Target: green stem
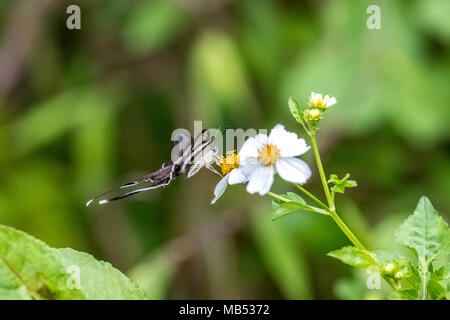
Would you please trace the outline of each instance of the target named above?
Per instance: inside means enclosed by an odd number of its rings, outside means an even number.
[[[316,135],[312,135],[310,136],[316,161],[319,173],[326,197],[328,202],[329,208],[332,211],[334,211],[334,204],[332,200],[328,185],[324,171],[319,152],[315,136]]]
[[[421,271],[421,277],[422,275],[421,284],[421,292],[420,299],[423,300],[427,300],[427,272],[425,271]],[[425,270],[429,269],[428,268],[428,266],[427,266]]]
[[[267,194],[276,199],[280,200],[284,202],[290,202],[291,200],[279,195],[272,192],[268,192]]]
[[[323,187],[329,206],[329,211],[330,215],[335,222],[344,233],[355,246],[361,250],[365,250],[365,248],[355,235],[351,231],[338,215],[336,211],[333,199],[332,199],[328,185],[323,167],[320,156],[316,140],[315,135],[311,135],[311,141],[319,173],[322,183]]]
[[[328,206],[325,204],[320,200],[313,195],[300,185],[299,184],[295,184],[295,185],[297,188],[320,206],[327,210],[329,210]]]
[[[315,137],[315,135],[310,135],[314,153],[319,173],[324,190],[329,206],[328,210],[329,214],[335,222],[348,238],[357,248],[362,250],[366,250],[366,249],[356,236],[352,232],[343,221],[339,216],[336,211],[334,201],[334,195],[335,194],[331,195],[326,178]],[[308,192],[301,187],[297,186],[301,191],[310,196],[310,198],[319,203],[323,203]],[[396,290],[390,279],[384,278],[387,282],[392,288],[394,290]]]
[[[366,250],[366,249],[358,239],[351,231],[343,221],[334,210],[330,210],[330,215],[339,227],[349,239],[357,248],[362,250]]]

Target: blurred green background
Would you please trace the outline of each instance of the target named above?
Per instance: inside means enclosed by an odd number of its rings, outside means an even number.
[[[133,278],[153,298],[361,299],[384,297],[385,292],[365,290],[365,276],[325,255],[349,242],[329,218],[301,212],[271,223],[271,199],[247,194],[243,185],[230,188],[214,206],[209,205],[218,177],[204,169],[190,180],[178,179],[169,186],[101,207],[85,208],[85,202],[93,196],[138,174],[154,171],[170,158],[170,132],[179,127],[193,130],[193,120],[203,120],[204,127],[237,128],[270,128],[281,122],[289,130],[303,133],[288,112],[287,99],[292,94],[304,105],[311,90],[335,96],[339,102],[325,115],[318,139],[327,173],[350,174],[360,185],[337,199],[343,218],[370,249],[392,249],[395,228],[413,211],[420,196],[427,195],[447,222],[450,209],[450,23],[450,1],[446,0],[361,1],[177,0],[127,1],[1,0],[0,5],[0,223],[21,229],[55,247],[69,247],[87,252],[109,262]],[[66,29],[66,7],[77,3],[81,8],[81,30]],[[373,3],[381,6],[381,30],[368,30],[366,8]],[[315,172],[306,187],[314,193],[322,195],[319,177]],[[273,190],[278,193],[295,190],[277,178]],[[303,157],[315,169],[312,152]]]

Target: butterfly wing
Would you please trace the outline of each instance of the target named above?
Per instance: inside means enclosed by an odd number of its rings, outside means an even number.
[[[99,204],[103,204],[128,197],[141,192],[158,188],[163,186],[167,186],[170,182],[184,172],[188,171],[188,177],[190,177],[199,171],[205,165],[202,158],[197,156],[202,154],[203,150],[211,144],[211,136],[209,130],[203,130],[195,139],[182,135],[177,143],[178,150],[173,160],[164,163],[158,171],[148,174],[130,182],[124,184],[106,192],[90,200],[85,204],[88,206],[95,201]],[[123,189],[127,189],[127,192],[123,193]]]
[[[211,169],[212,167],[209,165],[213,163],[218,159],[217,153],[218,155],[218,148],[212,143],[208,144],[201,153],[201,154],[197,156],[197,160],[196,158],[193,163],[188,166],[186,170],[187,172],[185,177],[189,178],[196,174],[199,170],[205,166],[206,166]]]

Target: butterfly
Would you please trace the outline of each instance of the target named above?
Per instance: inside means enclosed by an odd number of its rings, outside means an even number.
[[[201,168],[205,167],[214,172],[217,173],[212,165],[218,162],[220,158],[218,155],[218,148],[214,143],[210,131],[205,129],[195,138],[185,135],[180,135],[176,145],[177,151],[173,159],[163,164],[159,170],[145,175],[101,194],[90,200],[85,204],[87,206],[96,201],[100,204],[104,204],[113,201],[125,198],[139,193],[145,191],[167,186],[172,181],[183,173],[189,178],[196,174]]]

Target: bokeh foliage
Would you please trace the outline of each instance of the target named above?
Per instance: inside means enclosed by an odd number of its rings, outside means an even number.
[[[15,1],[3,0],[0,6],[0,223],[21,229],[55,247],[68,247],[88,252],[127,273],[154,298],[380,298],[384,293],[365,291],[364,278],[324,254],[349,243],[327,217],[296,213],[276,222],[270,222],[270,200],[247,194],[242,186],[230,188],[214,207],[209,205],[217,178],[205,170],[190,180],[179,179],[167,188],[99,208],[85,208],[84,202],[92,196],[135,175],[157,169],[170,155],[172,129],[183,127],[192,130],[193,120],[203,120],[204,127],[269,128],[280,121],[290,130],[302,130],[289,115],[287,97],[295,96],[304,104],[310,91],[332,94],[338,101],[322,123],[318,138],[327,171],[342,176],[349,171],[359,185],[338,199],[343,218],[370,248],[392,250],[395,227],[413,211],[419,197],[426,194],[446,221],[450,210],[450,104],[450,37],[449,2],[445,0],[380,0],[382,29],[368,31],[366,9],[373,1],[324,1],[216,0],[212,1],[144,0]],[[66,28],[66,7],[75,2],[82,8],[82,30],[71,31]],[[322,189],[317,175],[305,186],[317,194]],[[281,193],[288,191],[279,180],[273,188]],[[304,158],[314,167],[311,153]]]

